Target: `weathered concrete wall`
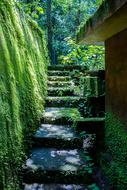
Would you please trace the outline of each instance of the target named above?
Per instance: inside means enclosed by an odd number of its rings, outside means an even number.
[[[125,31],[119,33],[106,41],[105,46],[106,44],[106,104],[107,110],[112,110],[115,114],[121,118],[123,118],[123,120],[127,122],[127,30],[123,30]]]
[[[82,44],[83,43],[91,44],[99,42],[102,42],[121,31],[122,31],[127,28],[127,0],[105,0],[100,7],[93,17],[88,20],[80,29],[77,35],[77,42]]]
[[[106,49],[106,111],[107,113],[105,129],[105,135],[104,139],[105,143],[105,149],[103,153],[102,160],[102,167],[109,179],[112,185],[112,189],[118,190],[121,189],[126,190],[127,188],[127,177],[126,173],[127,159],[127,135],[126,131],[127,127],[127,30],[124,30],[106,41],[105,43]]]

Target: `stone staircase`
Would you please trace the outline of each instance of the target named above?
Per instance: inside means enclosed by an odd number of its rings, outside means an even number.
[[[23,189],[26,190],[90,190],[95,180],[93,176],[93,162],[85,148],[87,146],[87,142],[85,142],[83,137],[80,133],[84,130],[83,129],[77,130],[79,129],[74,128],[74,124],[73,119],[78,118],[80,121],[80,114],[77,108],[79,102],[81,98],[75,94],[74,89],[74,84],[72,79],[70,76],[71,66],[67,66],[63,67],[58,65],[59,66],[49,66],[48,73],[48,96],[46,99],[46,105],[44,114],[42,119],[42,123],[32,138],[33,143],[31,152],[29,156],[23,169]],[[74,66],[73,69],[80,69],[80,66]],[[87,128],[87,123],[91,124],[91,122],[86,121],[85,127]],[[94,124],[93,121],[92,124],[96,125],[96,120]],[[86,143],[84,147],[84,142]]]

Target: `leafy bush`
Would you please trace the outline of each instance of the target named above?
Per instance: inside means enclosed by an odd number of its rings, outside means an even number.
[[[83,46],[77,45],[75,43],[72,39],[68,39],[68,43],[69,47],[70,50],[68,54],[64,56],[63,55],[59,57],[59,62],[63,64],[81,64],[87,67],[86,68],[86,69],[91,70],[100,69],[104,69],[104,46],[91,45],[87,45]]]

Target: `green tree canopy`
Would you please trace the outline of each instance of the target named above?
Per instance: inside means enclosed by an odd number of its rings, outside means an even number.
[[[76,36],[76,32],[81,24],[87,21],[88,18],[94,14],[94,13],[102,2],[104,0],[52,0],[50,1],[51,5],[51,12],[49,13],[51,17],[50,22],[51,20],[50,27],[48,22],[47,17],[48,0],[19,0],[21,8],[35,20],[36,20],[41,27],[45,30],[47,35],[46,35],[48,43],[50,43],[50,47],[49,49],[52,59],[57,63],[63,57],[69,55],[67,56],[73,55],[76,60],[76,64],[79,59],[77,59],[78,54],[76,55],[76,51],[77,47],[76,44],[74,45],[75,38]],[[83,50],[83,54],[81,54],[80,64],[82,61],[84,64],[84,58],[82,59],[83,55],[85,54]],[[73,46],[71,45],[70,47],[70,40],[73,40]],[[99,47],[95,49],[99,49],[101,51]],[[89,51],[86,52],[89,53]],[[63,59],[62,62],[64,62]]]

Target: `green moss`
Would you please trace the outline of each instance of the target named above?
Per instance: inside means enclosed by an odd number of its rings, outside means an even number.
[[[68,119],[73,121],[74,122],[75,122],[81,118],[80,112],[79,112],[77,108],[66,108],[64,111],[64,109],[60,111],[59,110],[59,115],[60,113],[63,117],[68,118]]]
[[[87,97],[92,97],[93,96],[98,97],[98,77],[94,77],[88,76],[86,77],[84,77],[84,96]]]
[[[124,125],[122,123],[119,119],[112,114],[107,114],[106,120],[105,133],[105,141],[106,149],[102,157],[102,166],[106,175],[109,177],[110,181],[113,186],[114,189],[117,190],[121,189],[126,190],[127,188],[127,137]]]
[[[17,8],[15,8],[13,1],[2,0],[0,3],[0,23],[1,21],[0,30],[0,128],[1,126],[0,135],[0,189],[5,190],[19,190],[19,180],[18,173],[20,172],[22,161],[25,155],[25,150],[24,143],[28,138],[31,133],[35,130],[37,122],[39,121],[42,115],[45,95],[46,95],[47,66],[47,52],[45,44],[43,32],[28,18],[25,15],[21,14]]]

